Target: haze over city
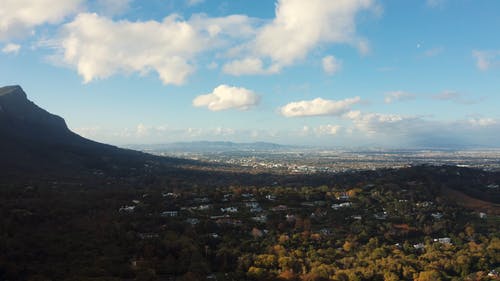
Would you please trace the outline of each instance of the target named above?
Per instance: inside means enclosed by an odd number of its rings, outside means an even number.
[[[335,146],[433,147],[454,146],[498,146],[500,128],[498,107],[500,103],[498,78],[500,73],[499,3],[495,1],[459,1],[443,0],[397,1],[353,0],[332,1],[268,0],[251,1],[193,0],[142,1],[124,0],[43,0],[38,1],[2,0],[0,7],[0,83],[4,85],[21,84],[34,102],[51,112],[64,116],[71,129],[88,138],[117,145],[202,140],[218,140],[244,142],[263,141],[288,144]]]

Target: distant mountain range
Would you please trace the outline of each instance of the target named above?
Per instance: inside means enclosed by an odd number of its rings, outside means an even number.
[[[298,146],[283,145],[266,142],[259,142],[241,143],[221,141],[197,141],[193,142],[180,142],[161,144],[137,145],[129,145],[128,148],[151,152],[176,152],[209,153],[246,151],[247,152],[253,151],[255,152],[278,151],[284,151],[299,148]]]
[[[26,94],[20,86],[9,86],[0,88],[0,169],[4,175],[11,174],[29,175],[29,173],[42,174],[84,173],[91,170],[116,170],[122,167],[142,167],[146,162],[159,158],[145,153],[120,148],[96,142],[82,137],[69,130],[63,118],[48,112],[29,101]]]

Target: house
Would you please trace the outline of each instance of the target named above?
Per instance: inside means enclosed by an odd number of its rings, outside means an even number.
[[[335,198],[338,200],[340,200],[345,201],[350,199],[350,196],[345,192],[342,193]]]
[[[167,192],[169,193],[162,193],[162,197],[176,198],[180,197],[180,194],[171,192]]]
[[[433,202],[431,201],[427,201],[423,202],[420,202],[416,203],[417,208],[418,207],[422,207],[425,208],[433,205]]]
[[[497,278],[500,277],[500,273],[497,271],[493,269],[494,270],[491,270],[488,274],[489,277]]]
[[[343,202],[345,203],[336,204],[332,204],[331,208],[337,210],[341,208],[345,208],[353,206],[352,205],[352,203],[348,202]]]
[[[270,201],[275,201],[276,200],[276,196],[270,194],[268,195],[267,195],[264,197]]]
[[[243,196],[241,197],[248,199],[253,197],[254,195],[250,193],[244,193],[240,195]]]
[[[125,212],[129,213],[134,212],[136,206],[126,206],[128,205],[120,207],[119,212]]]
[[[165,211],[161,213],[161,216],[164,217],[177,217],[178,215],[178,211]]]
[[[264,223],[268,222],[267,221],[267,216],[263,215],[259,215],[261,216],[252,217],[251,219],[257,222]]]
[[[218,219],[231,217],[227,214],[224,215],[214,216],[210,216],[210,219],[216,220]]]
[[[330,235],[331,233],[331,231],[330,230],[326,228],[323,228],[319,230],[320,234],[325,235]]]
[[[199,219],[195,218],[188,218],[186,221],[188,224],[195,225],[199,223],[200,221]]]
[[[380,220],[385,220],[387,217],[387,212],[383,211],[385,212],[382,212],[374,214],[375,219]]]
[[[225,208],[220,208],[221,212],[230,213],[234,213],[238,212],[238,209],[235,207],[229,207]]]
[[[263,209],[259,206],[260,207],[252,208],[251,207],[250,212],[255,213],[259,213],[263,211]]]
[[[443,216],[443,214],[438,212],[439,213],[432,213],[431,216],[435,219],[441,219]]]
[[[197,203],[209,203],[210,201],[210,199],[206,197],[202,197],[204,198],[194,198],[193,201]]]
[[[327,215],[327,212],[325,211],[318,210],[316,211],[312,213],[311,212],[310,218],[316,218],[323,217]]]
[[[490,189],[498,189],[499,187],[499,185],[497,184],[491,184],[487,185],[487,188]]]
[[[211,207],[211,205],[201,205],[197,207],[197,210],[204,211],[209,210]]]
[[[259,207],[259,203],[257,202],[249,202],[245,203],[245,206],[249,208],[257,208]]]
[[[425,247],[426,246],[422,243],[416,243],[418,244],[414,244],[413,247],[418,250],[423,250]]]
[[[270,210],[275,212],[282,211],[287,211],[288,209],[289,208],[285,205],[280,205],[276,206],[270,209]]]
[[[447,237],[443,237],[445,238],[440,238],[434,239],[434,242],[438,242],[442,244],[445,244],[450,245],[451,243],[451,238]]]
[[[238,226],[242,225],[242,224],[241,220],[228,218],[221,218],[216,221],[216,224],[221,225],[227,224],[229,225]]]

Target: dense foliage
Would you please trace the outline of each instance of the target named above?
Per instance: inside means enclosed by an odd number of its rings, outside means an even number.
[[[283,184],[277,182],[264,186],[225,184],[207,186],[158,178],[142,184],[126,183],[97,186],[83,182],[77,183],[48,182],[36,184],[3,184],[0,189],[0,280],[287,280],[499,280],[496,271],[500,271],[500,224],[498,204],[485,202],[481,209],[465,208],[456,202],[477,201],[461,191],[473,189],[498,194],[497,175],[467,172],[443,168],[414,168],[396,171],[386,170],[367,175],[362,173],[331,177],[328,183],[313,186],[315,179]]]

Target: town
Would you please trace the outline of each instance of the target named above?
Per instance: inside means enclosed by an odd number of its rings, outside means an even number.
[[[299,183],[282,185],[278,183],[263,186],[228,184],[208,186],[193,180],[190,186],[162,182],[161,178],[149,184],[96,187],[28,186],[18,189],[2,187],[1,211],[5,221],[32,222],[8,226],[1,257],[7,263],[5,277],[22,273],[28,276],[72,276],[77,279],[117,276],[122,280],[450,280],[497,280],[500,263],[499,211],[498,203],[479,200],[468,195],[467,186],[483,192],[486,198],[494,199],[498,191],[498,173],[449,166],[435,167],[422,166],[409,168],[342,174],[319,185],[308,185],[306,180]],[[36,257],[23,256],[25,266],[21,268],[14,262],[16,255],[30,252],[29,245],[35,246],[47,256],[46,260],[38,261]],[[68,230],[54,237],[44,230],[59,228]],[[78,268],[62,263],[68,257],[78,264]],[[60,264],[55,273],[48,264]],[[35,236],[29,231],[35,227],[40,230]]]
[[[490,149],[475,149],[463,150],[441,149],[412,149],[408,150],[366,149],[361,150],[349,149],[340,149],[292,147],[285,146],[280,149],[243,150],[237,146],[231,150],[200,151],[191,149],[189,146],[173,149],[167,147],[153,149],[147,145],[134,147],[147,152],[163,156],[170,156],[205,162],[209,164],[219,164],[249,168],[257,172],[298,173],[333,173],[366,170],[372,170],[384,168],[400,168],[415,165],[454,165],[500,171],[500,150]]]

